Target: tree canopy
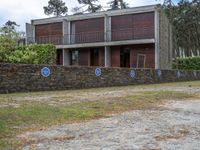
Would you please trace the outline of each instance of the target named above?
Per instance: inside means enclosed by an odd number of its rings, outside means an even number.
[[[105,10],[109,7],[109,9],[107,10],[122,9],[128,8],[128,5],[130,5],[122,0],[113,0],[106,4],[110,5],[108,6],[103,6],[98,3],[100,1],[96,0],[78,0],[78,3],[82,5],[81,7],[76,7],[72,8],[72,12],[74,12],[74,14],[81,14],[85,12],[89,12],[93,13],[98,11]],[[84,8],[87,7],[86,9]]]
[[[49,0],[48,5],[48,6],[43,7],[44,11],[45,14],[48,15],[61,16],[62,14],[65,15],[67,14],[68,10],[67,6],[65,6],[65,2],[64,2],[61,0]]]
[[[183,57],[196,56],[200,56],[200,0],[191,0],[193,1],[185,0],[180,0],[178,4],[177,5],[173,5],[169,3],[165,3],[165,5],[163,6],[170,21],[173,26],[173,43],[174,43],[173,47],[174,53],[174,57]]]
[[[86,9],[81,12],[92,12],[93,13],[101,10],[102,8],[103,7],[99,4],[96,4],[100,1],[96,0],[78,0],[78,3],[84,6],[80,7],[80,8],[78,7],[76,7],[75,6],[74,11],[79,11],[80,9],[81,8],[86,7],[88,7]]]
[[[18,27],[17,23],[13,21],[8,20],[1,28],[0,26],[0,62],[2,62],[11,51],[13,51],[17,44],[17,40],[19,39],[19,35],[17,31],[16,33],[16,27]]]
[[[113,0],[108,3],[109,5],[110,3],[111,10],[118,9],[124,9],[128,8],[128,3],[127,3],[122,0]]]

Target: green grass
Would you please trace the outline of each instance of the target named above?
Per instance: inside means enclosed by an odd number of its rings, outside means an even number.
[[[0,149],[6,145],[12,145],[12,137],[14,137],[21,132],[33,129],[38,129],[66,122],[73,122],[83,120],[96,116],[96,112],[92,110],[82,109],[82,108],[78,106],[64,107],[49,106],[48,104],[39,103],[37,104],[29,105],[25,105],[18,108],[6,108],[0,109]]]
[[[179,87],[189,87],[200,88],[200,81],[194,81],[192,82],[166,83],[162,84],[144,85],[133,86],[119,87],[115,87],[91,89],[77,90],[57,91],[22,93],[4,94],[0,94],[0,105],[15,104],[19,104],[17,108],[11,107],[0,107],[0,149],[7,147],[12,147],[17,148],[24,144],[23,141],[18,141],[16,138],[17,135],[27,131],[37,130],[49,127],[49,126],[67,123],[86,121],[90,119],[105,117],[113,113],[118,113],[131,110],[142,109],[146,109],[154,107],[158,104],[162,103],[164,99],[178,99],[193,98],[197,96],[195,95],[181,92],[165,91],[138,92],[136,93],[127,93],[131,89],[146,89],[146,90],[154,88],[159,89]],[[58,105],[53,106],[48,102],[58,102],[58,104],[60,100],[68,101],[72,101],[74,95],[80,95],[90,93],[103,93],[108,91],[112,91],[116,92],[121,90],[128,94],[121,97],[117,97],[115,96],[102,99],[102,98],[97,96],[93,101],[81,101],[75,104],[63,105]],[[35,101],[39,96],[44,97],[49,95],[50,99],[43,99],[37,102]],[[26,98],[36,98],[30,101]]]
[[[112,98],[112,97],[104,100],[86,101],[74,104],[63,106],[51,106],[46,103],[32,102],[29,104],[27,103],[16,108],[12,107],[8,107],[0,108],[0,149],[10,146],[15,148],[19,147],[24,144],[23,141],[17,141],[15,136],[26,131],[37,130],[48,127],[53,125],[57,125],[63,123],[68,123],[84,121],[91,119],[105,117],[112,113],[117,113],[131,110],[140,109],[146,109],[154,107],[165,99],[178,99],[191,98],[196,96],[194,95],[184,93],[169,91],[159,91],[157,92],[141,92],[135,95],[131,95],[123,97]]]

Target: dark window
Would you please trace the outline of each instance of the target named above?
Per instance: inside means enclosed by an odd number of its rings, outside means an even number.
[[[130,67],[130,49],[128,48],[121,48],[120,53],[120,67]]]
[[[91,66],[99,66],[99,49],[91,49],[90,52],[91,56],[90,61],[91,59]]]
[[[62,65],[63,63],[63,50],[62,49],[58,49],[57,52],[57,65]]]

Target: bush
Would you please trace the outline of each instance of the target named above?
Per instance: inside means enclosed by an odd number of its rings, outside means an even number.
[[[5,57],[3,61],[3,62],[10,63],[15,63],[32,64],[55,64],[56,60],[56,49],[54,45],[48,44],[32,44],[34,45],[20,46],[16,46],[14,50],[10,51],[8,52],[10,53],[6,53]]]
[[[175,59],[173,63],[173,67],[174,69],[187,70],[200,70],[200,57],[188,57],[184,58],[177,58],[176,61]]]
[[[16,42],[12,39],[4,36],[0,36],[0,62],[4,62],[7,61],[6,56],[9,55],[13,50],[14,52],[14,50],[16,46]]]

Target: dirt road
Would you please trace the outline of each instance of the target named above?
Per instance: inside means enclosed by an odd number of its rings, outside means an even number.
[[[71,124],[53,127],[43,131],[31,132],[21,135],[20,138],[27,138],[32,142],[23,149],[37,148],[42,150],[45,149],[60,150],[58,149],[81,150],[129,150],[152,149],[156,150],[163,149],[174,149],[179,150],[187,149],[198,150],[200,147],[200,100],[176,101],[171,100],[166,104],[155,109],[151,110],[139,110],[128,112],[122,114],[110,116],[111,117],[98,120],[94,120],[86,123]]]

